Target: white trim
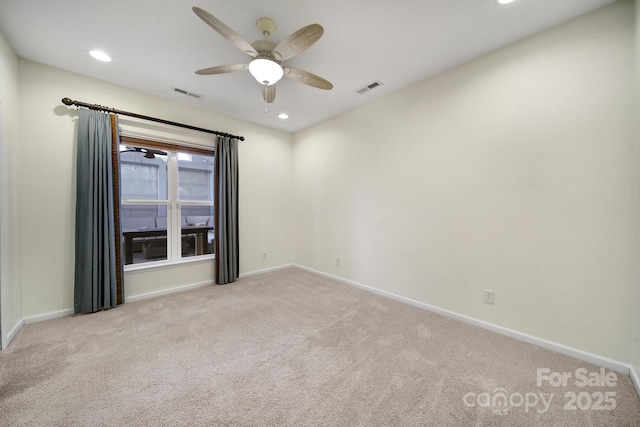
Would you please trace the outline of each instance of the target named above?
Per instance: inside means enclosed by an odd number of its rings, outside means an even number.
[[[444,309],[428,304],[355,282],[303,266],[294,264],[294,267],[331,279],[375,293],[386,297],[440,314],[488,330],[562,354],[584,361],[613,370],[625,375],[630,375],[631,365],[599,355],[568,346],[507,328]]]
[[[125,276],[139,272],[148,272],[151,270],[155,270],[179,267],[189,264],[210,262],[212,265],[215,258],[214,254],[206,254],[202,255],[184,257],[179,260],[173,261],[162,260],[160,261],[153,261],[142,263],[125,265],[124,270]]]
[[[125,302],[132,302],[146,299],[169,294],[214,284],[214,280],[185,285],[172,288],[130,296],[125,296]],[[287,264],[281,266],[273,267],[252,272],[239,274],[239,278],[243,278],[265,273],[294,267],[293,264]],[[130,270],[125,272],[127,273],[134,272],[143,270]],[[164,265],[167,267],[176,266],[176,263],[169,265]],[[160,268],[164,266],[156,266]]]
[[[629,375],[632,381],[639,396],[640,396],[640,377],[639,377],[634,365],[630,365],[630,371]]]
[[[202,282],[179,286],[177,287],[160,290],[131,296],[125,296],[125,303],[137,301],[156,297],[188,290],[210,285],[215,283],[211,280]]]
[[[3,349],[6,349],[17,334],[20,330],[25,324],[25,323],[24,319],[20,319],[16,324],[9,332],[7,335],[6,346],[3,347]]]
[[[39,322],[68,316],[73,314],[73,309],[67,309],[43,314],[25,317],[19,320],[9,332],[7,336],[6,345],[2,349],[6,349],[17,334],[21,329],[25,325]]]
[[[63,317],[73,315],[73,309],[67,309],[59,311],[30,316],[21,319],[9,332],[7,336],[6,343],[2,348],[6,349],[22,327],[26,324],[30,324]],[[184,291],[214,284],[213,280],[200,282],[151,292],[130,296],[125,296],[125,302],[133,302],[165,295]],[[293,263],[280,266],[273,267],[252,272],[244,273],[239,276],[240,278],[253,276],[265,273],[294,267]],[[167,267],[176,266],[176,264],[169,265],[157,266],[155,267]],[[128,273],[134,273],[141,270],[135,270]],[[211,261],[202,259],[196,261]]]
[[[244,278],[271,272],[295,267],[297,266],[294,264],[285,264],[283,265],[277,266],[259,270],[251,272],[243,273],[239,275],[239,278]]]
[[[9,332],[7,338],[6,346],[3,346],[3,350],[7,348],[13,339],[24,325],[69,316],[74,314],[73,309],[66,309],[58,311],[25,317],[20,320]],[[163,290],[146,293],[129,297],[125,297],[126,302],[132,302],[164,295],[188,290],[208,285],[213,284],[213,281],[206,281],[204,282],[196,283]]]
[[[25,317],[21,320],[26,324],[30,324],[53,319],[69,316],[74,314],[73,309],[66,309],[58,311],[31,316]]]

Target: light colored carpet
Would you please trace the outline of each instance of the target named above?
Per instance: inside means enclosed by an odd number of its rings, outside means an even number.
[[[0,352],[0,426],[116,426],[120,425],[303,426],[640,426],[640,401],[629,378],[617,373],[616,386],[576,386],[575,369],[584,368],[588,373],[601,371],[595,366],[296,269],[287,269],[239,280],[235,284],[207,287],[128,304],[105,312],[65,318],[25,326],[6,350]],[[573,373],[566,386],[536,385],[536,368],[549,368],[551,373]],[[508,397],[506,406],[479,406],[503,392]],[[608,392],[600,407],[617,406],[612,410],[591,409]],[[571,393],[576,393],[575,410],[569,410]],[[551,402],[546,412],[540,396]]]

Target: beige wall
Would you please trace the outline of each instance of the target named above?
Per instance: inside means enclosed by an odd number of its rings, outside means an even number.
[[[288,134],[219,115],[202,109],[24,60],[19,60],[21,115],[22,119],[20,153],[20,208],[22,308],[25,317],[73,308],[75,185],[75,146],[77,113],[74,109],[62,105],[61,98],[66,97],[148,115],[245,136],[246,140],[240,143],[240,222],[241,274],[291,262],[290,213],[292,137]],[[211,281],[213,276],[213,260],[175,268],[125,273],[125,293],[127,297],[187,285]],[[262,251],[268,251],[268,260],[262,259]],[[123,122],[132,122],[123,117]]]
[[[0,268],[1,334],[2,347],[6,344],[7,336],[19,322],[22,317],[21,304],[19,257],[19,235],[17,227],[18,210],[17,175],[16,161],[18,157],[19,138],[18,59],[2,34],[0,32]]]
[[[294,136],[294,203],[297,221],[295,261],[304,266],[515,330],[626,362],[631,355],[632,293],[632,213],[631,110],[633,18],[631,1],[623,1],[491,54],[301,132]],[[495,290],[495,306],[482,303],[482,289]],[[342,257],[342,266],[336,266],[335,257]]]

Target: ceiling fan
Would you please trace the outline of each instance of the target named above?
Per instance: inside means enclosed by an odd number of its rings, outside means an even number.
[[[276,95],[275,83],[283,77],[320,89],[329,90],[333,88],[333,84],[323,78],[304,70],[287,65],[283,66],[281,64],[299,54],[313,45],[322,36],[324,31],[322,26],[318,24],[313,24],[303,27],[287,37],[277,44],[268,39],[275,31],[276,27],[275,22],[268,18],[260,18],[256,24],[264,39],[256,41],[250,44],[233,30],[208,12],[198,7],[193,7],[193,11],[207,24],[235,46],[252,58],[249,64],[242,64],[224,65],[198,70],[195,74],[204,75],[220,74],[248,70],[262,86],[262,94],[266,103],[273,103]]]
[[[129,146],[124,146],[126,147],[120,146],[120,153],[129,152],[136,152],[145,153],[144,157],[150,159],[155,159],[156,155],[165,156],[168,154],[163,151],[154,149],[137,147]]]

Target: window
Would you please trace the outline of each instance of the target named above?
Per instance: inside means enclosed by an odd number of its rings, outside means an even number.
[[[121,223],[125,265],[149,263],[169,263],[192,257],[212,257],[214,252],[213,211],[213,175],[214,159],[212,151],[188,148],[125,137],[121,137],[120,153]]]

